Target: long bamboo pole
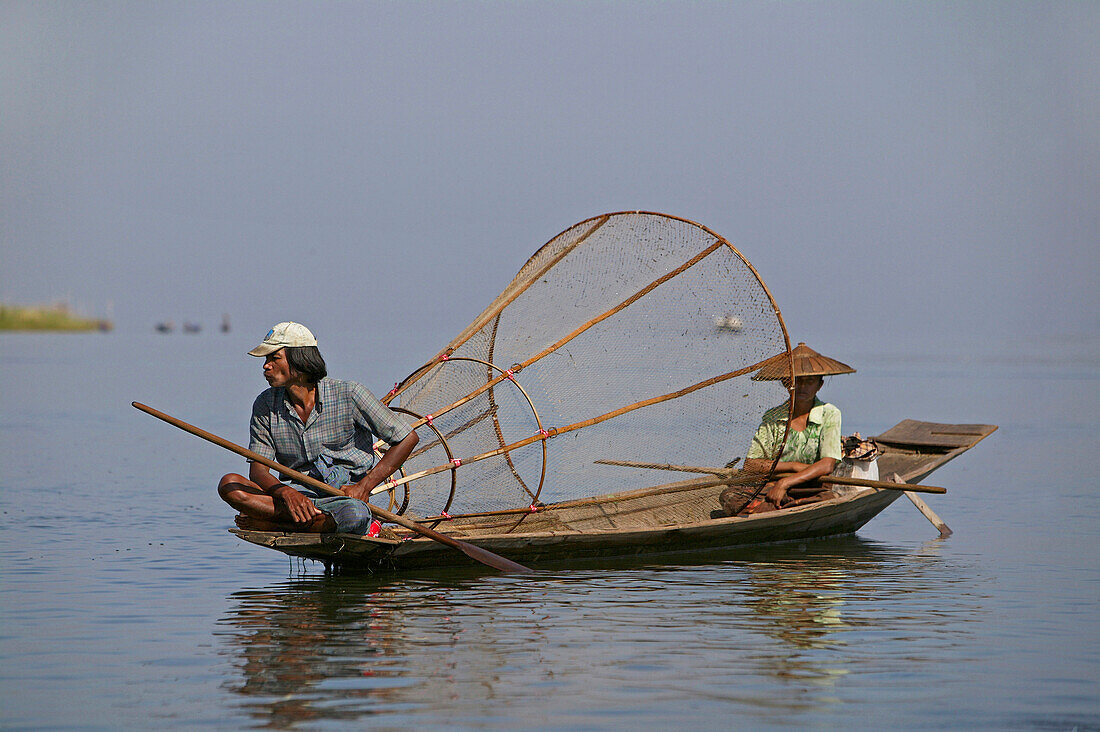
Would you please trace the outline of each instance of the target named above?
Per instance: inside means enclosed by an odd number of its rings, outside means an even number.
[[[345,496],[344,492],[298,471],[294,470],[218,436],[138,402],[132,402],[132,406],[163,421],[248,459],[262,464],[311,487],[334,496]],[[481,548],[435,531],[408,519],[371,504],[371,512],[388,521],[395,523],[433,540],[458,550],[478,562],[505,572],[532,573],[531,569]]]
[[[911,492],[919,492],[935,494],[943,494],[947,493],[946,488],[898,482],[863,479],[839,476],[824,476],[818,480],[822,483],[848,485]],[[736,469],[690,466],[611,460],[597,460],[596,463],[618,466],[648,469],[655,469],[679,472],[688,472],[709,474],[726,477],[735,477],[743,474],[750,475]]]
[[[467,458],[458,459],[449,464],[428,468],[393,481],[392,486],[401,485],[411,481],[447,470],[456,469],[462,465],[480,461],[506,453],[546,439],[595,425],[638,409],[680,397],[701,389],[759,369],[763,361],[713,377],[673,392],[639,401],[604,414],[563,427],[551,429],[496,449]]]

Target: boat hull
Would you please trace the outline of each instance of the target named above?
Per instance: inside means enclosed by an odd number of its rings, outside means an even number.
[[[866,489],[827,501],[774,512],[741,517],[722,517],[717,510],[718,495],[725,486],[719,478],[705,477],[577,502],[549,506],[534,514],[458,518],[439,527],[441,531],[518,562],[533,565],[601,559],[645,557],[672,557],[769,543],[802,540],[854,533],[901,496],[902,491]],[[415,535],[375,538],[343,534],[304,534],[231,529],[242,540],[333,566],[381,571],[394,571],[474,564],[466,555],[432,540]],[[945,425],[907,420],[877,438],[886,451],[879,461],[883,477],[914,483],[968,449],[997,428],[990,425]]]

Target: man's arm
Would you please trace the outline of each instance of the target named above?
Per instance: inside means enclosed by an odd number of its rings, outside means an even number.
[[[415,431],[411,431],[408,435],[397,444],[389,449],[382,458],[361,480],[345,489],[346,493],[350,496],[367,502],[373,489],[393,474],[406,460],[418,442],[418,436]]]

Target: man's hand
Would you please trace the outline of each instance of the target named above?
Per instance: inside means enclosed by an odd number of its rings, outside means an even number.
[[[408,434],[403,440],[389,449],[369,473],[353,485],[344,486],[343,489],[346,495],[368,502],[374,488],[390,477],[402,464],[406,460],[417,443],[419,438],[414,430]]]
[[[309,498],[290,486],[282,485],[271,492],[275,503],[277,518],[295,523],[304,523],[314,518],[322,513]]]
[[[368,503],[374,486],[370,484],[368,480],[366,478],[354,484],[346,485],[342,487],[343,492],[350,497],[358,499]]]

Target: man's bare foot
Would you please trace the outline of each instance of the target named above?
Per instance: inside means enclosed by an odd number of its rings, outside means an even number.
[[[235,518],[236,525],[243,530],[262,531],[277,531],[295,533],[330,533],[336,530],[335,521],[327,514],[323,513],[306,522],[294,523],[273,521],[251,517],[244,514],[238,514]]]
[[[294,531],[294,526],[287,524],[283,524],[251,517],[244,514],[238,514],[234,519],[237,527],[244,530],[261,531]]]

